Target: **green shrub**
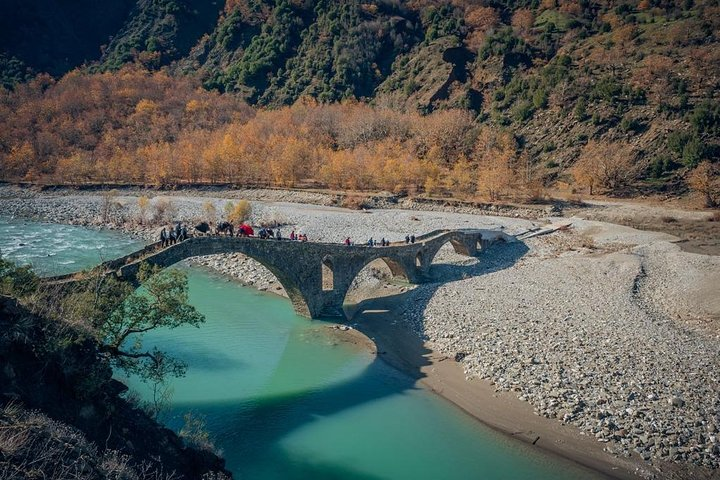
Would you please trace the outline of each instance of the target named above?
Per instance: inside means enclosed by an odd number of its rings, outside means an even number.
[[[626,133],[631,132],[635,132],[635,133],[639,132],[642,128],[642,123],[636,119],[626,117],[621,120],[620,127],[621,130]]]
[[[584,121],[587,117],[587,102],[585,97],[579,97],[575,105],[574,114],[576,119],[580,121]]]
[[[534,92],[532,100],[535,109],[541,109],[546,107],[548,103],[548,97],[547,92],[543,89],[539,89]]]
[[[525,121],[530,119],[534,113],[534,109],[531,103],[527,101],[522,101],[517,104],[513,110],[513,120],[520,122]]]
[[[37,289],[39,285],[39,279],[30,266],[18,266],[12,262],[0,257],[0,294],[16,297],[22,297],[34,293]]]

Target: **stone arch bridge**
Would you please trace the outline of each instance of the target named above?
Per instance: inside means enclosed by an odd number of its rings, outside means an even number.
[[[102,264],[99,268],[138,285],[138,273],[142,263],[165,268],[190,257],[237,252],[254,259],[270,270],[285,289],[297,313],[311,318],[330,317],[344,317],[343,304],[346,295],[353,281],[363,268],[371,262],[380,259],[386,263],[394,276],[400,276],[412,283],[421,283],[429,280],[429,270],[433,259],[442,246],[449,242],[457,253],[473,257],[492,243],[498,241],[508,242],[516,239],[500,231],[491,230],[467,229],[463,230],[439,230],[417,237],[415,243],[407,244],[398,242],[385,247],[329,243],[265,240],[254,237],[236,237],[214,236],[193,237],[165,248],[157,242],[131,254]],[[51,281],[69,281],[73,275],[47,279]]]

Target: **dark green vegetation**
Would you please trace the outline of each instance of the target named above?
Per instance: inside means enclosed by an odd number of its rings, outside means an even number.
[[[127,387],[112,379],[112,366],[116,365],[153,382],[163,383],[167,375],[183,374],[183,364],[158,351],[144,351],[135,338],[144,332],[162,326],[195,325],[203,319],[187,302],[187,282],[182,274],[157,274],[147,279],[145,292],[137,293],[115,280],[98,279],[71,288],[45,285],[27,267],[18,267],[0,258],[0,479],[33,478],[40,472],[48,478],[102,479],[106,478],[153,479],[176,478],[198,478],[214,470],[212,478],[223,478],[223,461],[210,451],[188,449],[173,432],[159,426],[146,412],[121,397]]]
[[[4,85],[11,86],[40,71],[59,75],[87,61],[93,71],[115,71],[130,61],[152,69],[166,68],[173,75],[193,75],[206,88],[241,96],[251,104],[274,107],[291,104],[308,95],[324,103],[356,99],[403,111],[427,112],[454,107],[471,111],[476,122],[512,132],[518,146],[542,171],[545,184],[568,180],[565,170],[581,156],[588,142],[616,146],[621,155],[635,159],[641,181],[633,191],[683,190],[676,180],[704,160],[716,161],[720,155],[718,91],[720,6],[718,0],[571,1],[567,0],[484,1],[450,0],[224,0],[115,0],[101,3],[44,0],[31,6],[14,0],[0,6],[0,75]],[[7,152],[13,145],[0,145]]]

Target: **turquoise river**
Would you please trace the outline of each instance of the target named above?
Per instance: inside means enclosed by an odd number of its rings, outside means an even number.
[[[595,474],[563,460],[546,455],[487,428],[433,394],[415,386],[414,381],[358,347],[335,340],[325,323],[296,316],[287,300],[247,288],[199,268],[180,265],[189,275],[191,303],[206,316],[207,322],[200,327],[155,332],[144,339],[147,346],[155,345],[185,360],[189,366],[186,376],[172,381],[172,405],[164,420],[171,428],[180,429],[185,411],[204,417],[212,439],[237,479],[559,479],[598,478]],[[42,274],[63,273],[84,268],[135,249],[142,243],[112,231],[0,218],[0,250],[3,255],[22,263],[30,263]],[[150,392],[131,378],[128,382],[144,396]]]

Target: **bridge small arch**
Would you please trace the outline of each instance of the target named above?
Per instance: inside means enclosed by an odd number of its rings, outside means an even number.
[[[334,290],[334,269],[332,260],[330,256],[323,258],[321,266],[322,272],[322,291],[330,291]]]
[[[415,266],[418,268],[422,268],[423,260],[423,258],[422,251],[420,251],[416,254],[415,261]]]
[[[389,276],[394,279],[399,278],[406,282],[410,282],[411,277],[403,264],[389,257],[375,257],[364,263],[362,267],[358,270],[350,280],[346,291],[343,296],[343,304],[348,303],[358,303],[372,296],[357,295],[358,279],[363,278],[363,273],[371,269],[370,277],[375,277],[380,282]],[[374,272],[371,270],[379,270]]]
[[[445,250],[444,256],[452,258],[462,256],[464,257],[471,256],[470,248],[472,248],[472,244],[468,246],[458,239],[454,238],[448,238],[439,245],[435,250],[430,252],[429,259],[429,264],[433,264],[436,263],[436,258],[441,251]],[[452,252],[450,252],[448,246],[452,246]]]

